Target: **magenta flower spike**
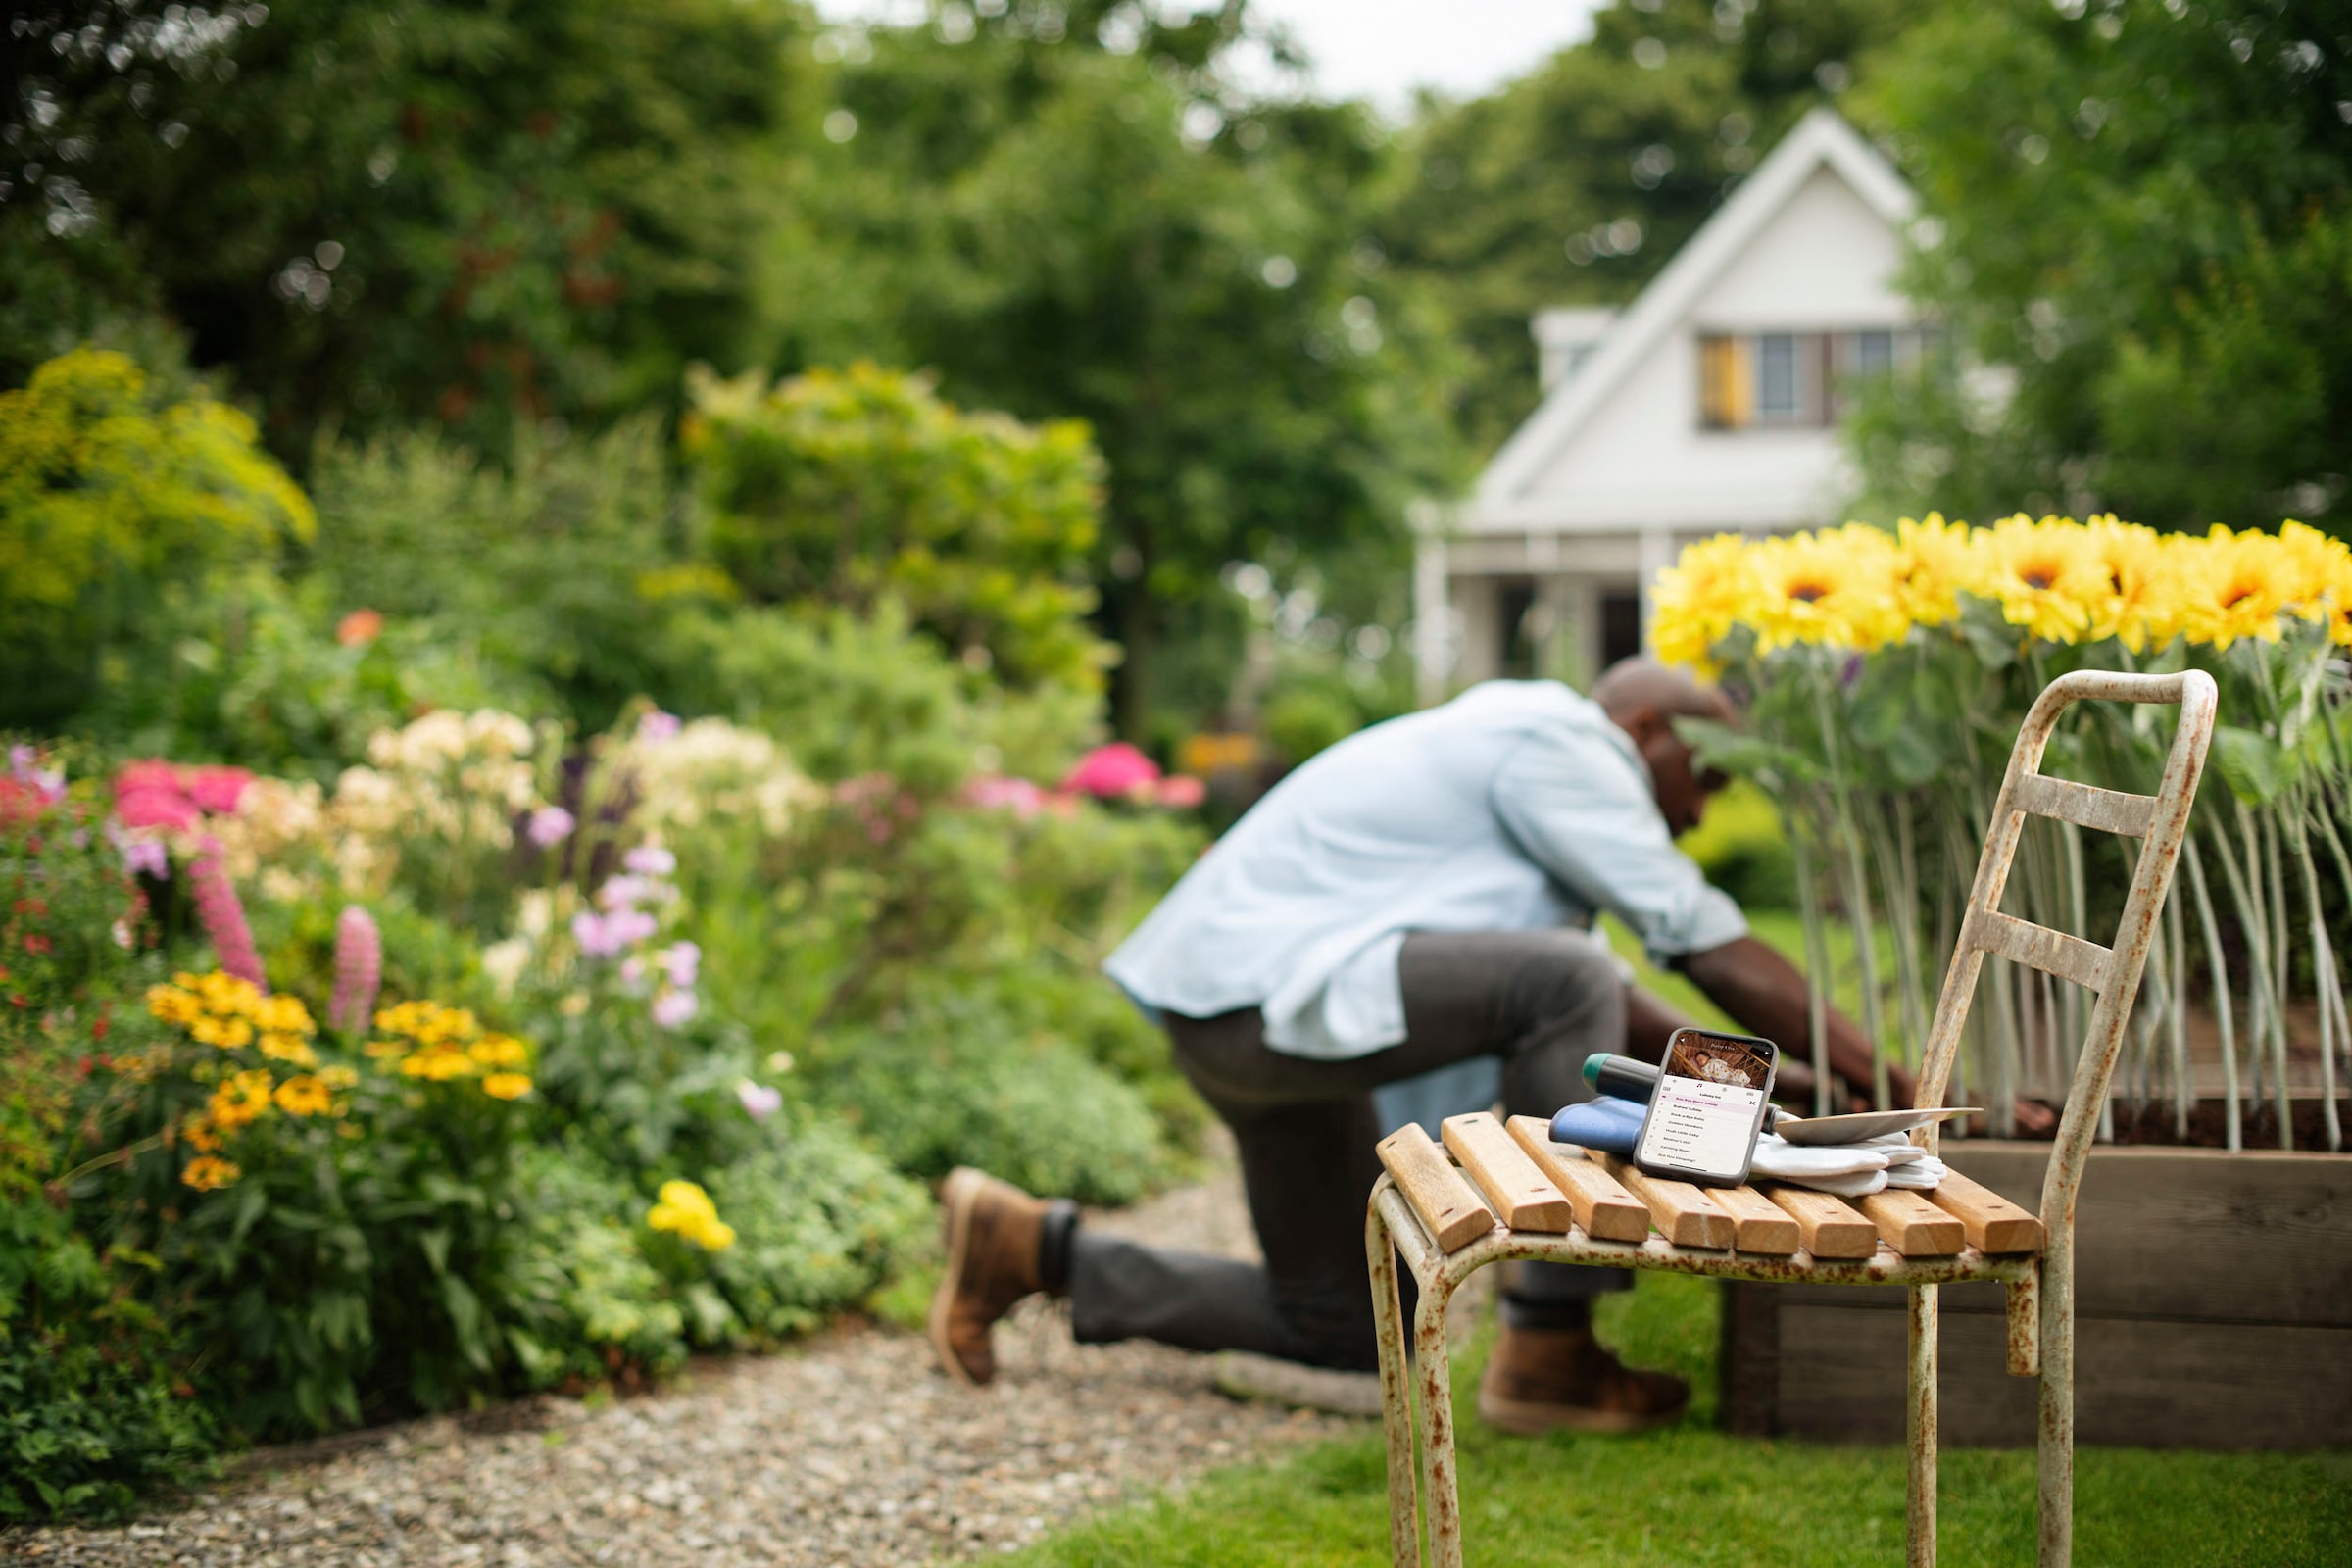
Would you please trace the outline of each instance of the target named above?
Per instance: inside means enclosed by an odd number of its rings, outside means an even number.
[[[367,1029],[381,983],[381,939],[378,927],[367,910],[355,905],[345,906],[338,918],[335,951],[335,984],[328,1010],[328,1026],[339,1031],[356,1034]]]
[[[213,945],[221,969],[268,991],[267,979],[242,906],[226,868],[219,841],[207,837],[191,867],[191,889],[201,924]]]

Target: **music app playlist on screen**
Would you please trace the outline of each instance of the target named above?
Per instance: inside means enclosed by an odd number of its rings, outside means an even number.
[[[1744,1164],[1749,1154],[1748,1141],[1763,1095],[1767,1063],[1754,1052],[1735,1042],[1678,1042],[1670,1054],[1657,1094],[1657,1113],[1652,1117],[1644,1152],[1652,1159],[1694,1170],[1735,1172]]]

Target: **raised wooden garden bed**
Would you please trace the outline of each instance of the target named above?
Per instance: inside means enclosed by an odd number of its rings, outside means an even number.
[[[2078,1208],[2078,1439],[2086,1445],[2231,1449],[2292,1449],[2352,1444],[2352,1155],[2119,1147],[2094,1151]],[[1905,1292],[1738,1284],[1726,1286],[1723,1421],[1736,1433],[1899,1444],[1904,1437]],[[2034,1441],[2037,1382],[2005,1375],[2000,1289],[1992,1284],[1943,1288],[1940,1397],[1945,1446],[2023,1446]],[[2027,1207],[2037,1207],[2048,1145],[1946,1140],[1942,1153],[1954,1167]]]

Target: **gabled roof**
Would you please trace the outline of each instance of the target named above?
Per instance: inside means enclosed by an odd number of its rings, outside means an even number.
[[[1808,112],[1757,169],[1708,220],[1642,293],[1578,374],[1552,391],[1492,460],[1476,487],[1478,501],[1507,504],[1532,487],[1595,410],[1606,406],[1628,375],[1636,369],[1821,167],[1833,169],[1890,227],[1905,224],[1916,210],[1916,195],[1898,173],[1835,111],[1823,105]]]

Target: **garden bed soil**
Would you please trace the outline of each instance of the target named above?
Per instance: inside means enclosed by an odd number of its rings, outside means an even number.
[[[2086,1446],[2287,1450],[2352,1445],[2352,1154],[2106,1146],[2094,1147],[2079,1201],[2077,1231],[2078,1439]],[[1724,1316],[1723,1423],[1739,1434],[1899,1444],[1906,1405],[1906,1293],[1892,1289],[1731,1284]],[[2034,1442],[2038,1381],[2005,1374],[2002,1288],[1985,1282],[1941,1289],[1941,1440],[1950,1446],[2023,1446]],[[1947,1140],[1942,1152],[1951,1165],[2013,1200],[2037,1208],[2048,1145],[1987,1140]]]

